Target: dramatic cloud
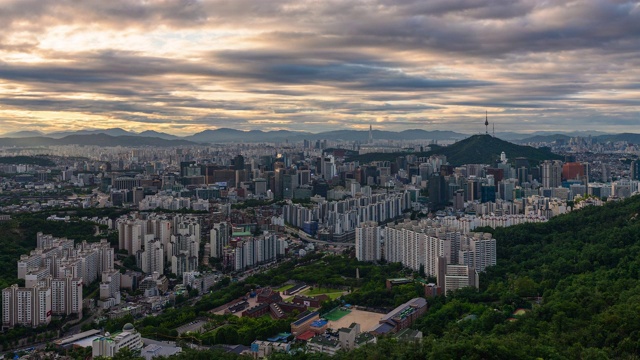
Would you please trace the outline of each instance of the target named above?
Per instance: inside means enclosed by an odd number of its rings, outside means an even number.
[[[482,129],[484,110],[488,110],[497,131],[571,130],[640,131],[640,3],[635,1],[431,0],[267,0],[163,1],[103,0],[81,1],[0,0],[0,122],[3,132],[32,129],[47,131],[120,127],[132,131],[157,130],[183,135],[216,128],[322,131],[347,128],[364,129],[372,122],[376,128],[398,130],[417,128],[476,132]]]

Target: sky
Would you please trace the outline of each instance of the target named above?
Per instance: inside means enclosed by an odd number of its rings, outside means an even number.
[[[119,127],[131,131],[155,130],[184,136],[208,129],[223,128],[320,132],[343,129],[374,129],[400,131],[408,129],[447,130],[470,133],[484,132],[485,110],[497,132],[570,131],[640,132],[640,2],[620,0],[548,1],[516,0],[245,0],[208,1],[186,0],[164,1],[105,0],[0,0],[0,133],[28,130],[47,132]]]

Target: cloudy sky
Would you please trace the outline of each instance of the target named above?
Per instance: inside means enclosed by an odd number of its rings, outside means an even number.
[[[625,131],[640,132],[640,2],[619,0],[549,1],[513,0],[292,0],[160,1],[108,0],[82,1],[0,0],[0,133],[22,130],[52,131],[118,127],[133,131],[156,130],[180,135],[218,128],[312,131],[373,128],[390,130],[435,129],[472,133],[482,131],[485,110],[498,131],[575,130]]]

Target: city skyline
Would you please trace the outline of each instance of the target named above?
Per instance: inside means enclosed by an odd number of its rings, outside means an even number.
[[[372,123],[374,129],[396,131],[411,129],[446,130],[469,133],[484,131],[485,110],[498,132],[569,131],[640,132],[638,125],[639,95],[640,3],[629,1],[544,2],[540,1],[338,1],[324,2],[290,1],[127,1],[45,2],[0,0],[0,20],[5,25],[0,39],[0,119],[3,133],[27,130],[48,132],[116,128],[138,132],[154,130],[182,136],[210,129],[322,131],[348,129],[367,131]]]

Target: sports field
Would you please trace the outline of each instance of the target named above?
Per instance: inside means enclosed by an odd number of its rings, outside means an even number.
[[[348,310],[342,310],[339,308],[337,308],[322,316],[326,319],[330,321],[337,321],[347,315],[352,311]]]

